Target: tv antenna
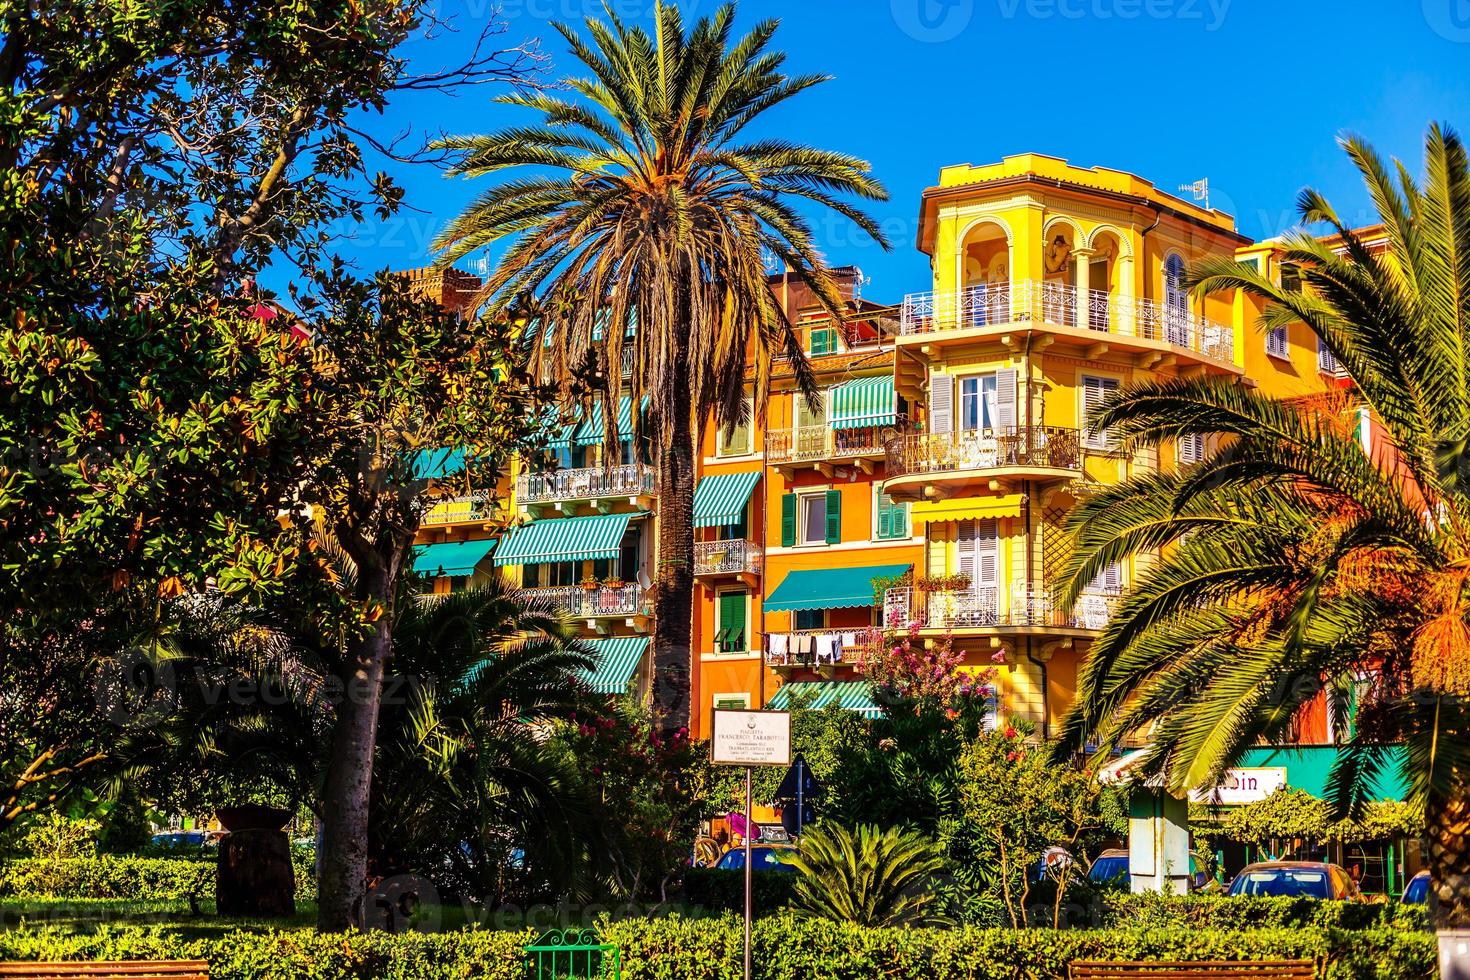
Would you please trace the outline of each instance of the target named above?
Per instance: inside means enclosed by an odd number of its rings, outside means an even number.
[[[1209,197],[1209,182],[1207,177],[1193,182],[1179,185],[1178,191],[1190,193],[1195,201],[1200,202],[1206,210],[1210,210]]]

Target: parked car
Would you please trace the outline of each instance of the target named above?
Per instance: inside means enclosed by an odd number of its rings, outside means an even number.
[[[1404,888],[1401,898],[1402,902],[1408,904],[1423,904],[1427,903],[1430,878],[1429,872],[1425,870],[1414,875]]]
[[[1330,900],[1359,900],[1361,895],[1356,884],[1344,869],[1337,865],[1324,862],[1292,861],[1275,861],[1249,864],[1233,880],[1229,892],[1230,896],[1302,896]]]
[[[200,830],[165,832],[153,835],[150,842],[156,847],[178,849],[201,848],[217,845],[222,835],[216,831]]]
[[[1093,862],[1088,872],[1088,880],[1097,885],[1118,885],[1127,890],[1131,885],[1128,860],[1129,853],[1128,849],[1109,849],[1103,851]],[[1209,871],[1210,863],[1198,852],[1190,851],[1190,875],[1189,890],[1194,891],[1207,888],[1214,882]]]
[[[795,872],[795,868],[780,861],[777,855],[783,851],[789,851],[793,848],[781,848],[763,845],[756,845],[751,848],[753,871],[758,872],[766,871]],[[716,865],[717,868],[727,870],[739,870],[745,868],[745,848],[737,847],[723,854]]]

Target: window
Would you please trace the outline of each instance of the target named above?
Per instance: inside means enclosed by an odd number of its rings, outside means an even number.
[[[1331,375],[1337,375],[1342,373],[1342,367],[1340,363],[1319,337],[1317,338],[1318,364],[1319,372]]]
[[[1241,257],[1237,260],[1240,264],[1250,266],[1252,270],[1258,273],[1262,271],[1262,264],[1264,256],[1258,254]]]
[[[716,650],[721,653],[738,653],[747,651],[748,646],[746,642],[749,598],[748,592],[744,590],[734,590],[720,593],[718,597],[716,631]]]
[[[1084,376],[1082,380],[1082,410],[1084,434],[1084,443],[1088,449],[1109,450],[1114,449],[1114,441],[1111,432],[1107,430],[1092,430],[1091,419],[1100,405],[1120,389],[1120,383],[1118,379]]]
[[[463,591],[468,588],[469,576],[449,576],[449,583],[450,587],[448,591],[455,592]]]
[[[1183,345],[1187,344],[1189,339],[1189,310],[1188,295],[1185,285],[1185,265],[1183,259],[1177,254],[1172,254],[1166,259],[1164,271],[1165,323],[1165,335],[1168,342]]]
[[[1288,333],[1285,325],[1270,328],[1266,335],[1266,351],[1269,356],[1285,359],[1289,357]]]
[[[907,503],[894,502],[889,495],[882,493],[880,487],[875,487],[875,519],[874,540],[906,539],[910,537],[909,510]]]
[[[828,401],[828,392],[823,392],[822,403],[818,410],[812,411],[808,404],[807,399],[800,393],[793,394],[796,424],[798,428],[826,428],[826,408]]]
[[[1302,289],[1302,283],[1300,269],[1297,265],[1290,263],[1282,263],[1280,267],[1280,281],[1283,291],[1293,293],[1300,293]]]
[[[994,374],[964,377],[959,380],[960,402],[960,431],[971,432],[994,429],[997,424],[997,380]]]
[[[618,567],[618,574],[625,582],[633,582],[637,580],[640,567],[639,554],[640,546],[639,533],[635,531],[627,536],[621,544]]]
[[[1203,457],[1205,452],[1205,436],[1201,433],[1179,435],[1175,441],[1176,459],[1176,465],[1183,466],[1199,462]]]
[[[818,630],[823,629],[827,626],[825,610],[796,610],[793,616],[793,630]]]
[[[786,493],[782,499],[781,541],[783,547],[802,545],[839,543],[841,536],[841,493],[835,489]]]
[[[712,698],[712,704],[714,709],[741,710],[748,709],[750,705],[750,697],[748,693],[730,693],[726,694],[715,694]]]
[[[838,352],[838,334],[835,327],[827,326],[825,327],[813,327],[809,332],[809,353],[814,356],[824,355]]]
[[[732,456],[749,454],[752,449],[753,401],[746,399],[746,422],[737,425],[732,433],[728,435],[724,426],[718,426],[716,437],[716,456]]]

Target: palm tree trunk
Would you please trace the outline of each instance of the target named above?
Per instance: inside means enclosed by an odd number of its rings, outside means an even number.
[[[349,652],[350,673],[345,677],[346,689],[342,692],[336,718],[323,797],[318,927],[325,932],[362,926],[362,903],[366,884],[371,783],[383,679],[392,641],[391,617],[384,614],[371,634],[355,642]],[[392,608],[390,576],[380,572],[364,574],[365,593],[379,600],[385,610]]]
[[[654,607],[653,662],[653,702],[661,730],[667,735],[689,727],[693,654],[692,643],[693,551],[692,503],[694,491],[694,450],[692,424],[688,412],[676,409],[666,423],[673,428],[668,446],[659,451],[659,493],[657,590]],[[687,391],[687,365],[681,362],[681,379],[674,390]]]
[[[1426,829],[1431,880],[1431,909],[1437,929],[1470,929],[1470,791],[1450,794],[1431,793],[1426,806]]]

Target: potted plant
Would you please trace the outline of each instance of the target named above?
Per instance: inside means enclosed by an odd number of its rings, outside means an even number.
[[[594,591],[600,586],[596,576],[588,575],[581,580],[580,585],[584,590],[590,591]]]
[[[616,576],[610,576],[602,580],[602,587],[613,590],[622,589],[625,585],[624,580]]]

